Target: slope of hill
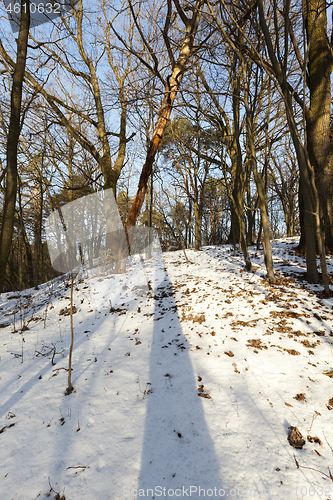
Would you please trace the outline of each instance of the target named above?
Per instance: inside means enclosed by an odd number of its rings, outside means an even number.
[[[205,247],[199,252],[187,250],[188,263],[181,252],[164,253],[165,267],[151,271],[151,282],[157,284],[147,291],[140,279],[123,277],[120,294],[115,298],[115,291],[120,289],[119,277],[111,276],[82,277],[75,285],[74,298],[76,312],[74,316],[75,339],[72,378],[75,391],[66,397],[70,335],[68,275],[35,289],[0,295],[0,398],[0,498],[6,500],[30,500],[52,498],[71,500],[112,500],[144,498],[235,498],[272,499],[333,498],[333,349],[333,298],[323,298],[320,285],[310,285],[304,281],[305,260],[294,255],[292,247],[296,240],[285,239],[272,242],[277,282],[273,287],[266,282],[262,253],[250,248],[254,269],[250,274],[244,271],[241,256],[229,246]],[[328,259],[328,272],[333,274],[333,260]]]

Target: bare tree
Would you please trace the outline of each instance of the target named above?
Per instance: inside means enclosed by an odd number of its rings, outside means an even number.
[[[29,0],[21,0],[21,21],[19,33],[17,41],[17,51],[16,62],[14,66],[13,82],[11,93],[11,103],[9,129],[7,140],[6,157],[7,161],[6,172],[6,184],[5,195],[2,218],[2,222],[0,240],[0,293],[3,286],[13,233],[15,211],[17,192],[17,151],[20,133],[22,125],[21,117],[22,90],[25,71],[30,20],[30,11]]]
[[[182,8],[178,0],[167,0],[167,9],[162,34],[169,60],[168,64],[171,71],[168,76],[164,77],[159,67],[158,57],[145,34],[138,17],[130,0],[129,5],[136,27],[144,45],[148,52],[151,58],[152,65],[148,62],[145,63],[151,73],[157,75],[162,84],[164,95],[163,100],[158,111],[158,118],[152,135],[144,164],[142,170],[137,191],[130,210],[126,226],[134,226],[138,217],[143,203],[157,150],[160,145],[173,108],[174,103],[184,74],[188,68],[188,63],[194,52],[194,43],[198,30],[204,3],[204,0],[196,0],[193,5],[189,5],[186,11]],[[170,29],[176,15],[172,11],[172,3],[174,4],[178,17],[184,28],[185,32],[182,38],[176,46],[170,36]],[[142,60],[138,52],[131,51]]]

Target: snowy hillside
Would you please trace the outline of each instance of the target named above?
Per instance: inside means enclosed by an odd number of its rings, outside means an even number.
[[[139,281],[127,279],[123,284],[128,293],[115,299],[116,278],[111,276],[82,277],[75,285],[74,300],[76,311],[74,315],[75,338],[72,380],[75,391],[66,397],[70,335],[69,304],[70,292],[68,275],[35,289],[0,295],[0,498],[4,500],[29,500],[53,498],[72,500],[113,500],[145,498],[165,498],[333,499],[333,312],[333,299],[324,299],[321,286],[304,282],[305,262],[291,250],[296,240],[289,239],[272,242],[277,284],[271,287],[263,278],[265,272],[262,253],[250,248],[254,272],[245,273],[241,256],[229,246],[203,248],[201,252],[187,251],[188,263],[181,251],[164,254],[165,266],[157,274],[165,279],[152,290],[130,294]],[[333,275],[333,260],[328,259],[328,272]],[[288,441],[292,426],[297,428],[290,439],[297,448]]]

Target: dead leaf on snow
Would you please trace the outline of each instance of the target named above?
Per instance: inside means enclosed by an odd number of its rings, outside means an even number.
[[[232,322],[231,325],[232,327],[241,326],[247,326],[254,327],[255,325],[251,323],[254,323],[264,318],[255,318],[257,319],[252,319],[248,321],[240,321],[240,320]]]
[[[312,443],[316,443],[320,445],[322,445],[322,441],[317,437],[313,437],[309,435],[308,434],[307,439],[308,441]]]
[[[292,398],[298,401],[306,401],[305,393],[297,393],[299,394],[295,394],[297,395]]]
[[[319,331],[315,331],[312,333],[318,336],[325,336],[325,330],[320,330]]]
[[[206,319],[204,314],[200,314],[202,315],[197,315],[193,317],[192,321],[194,322],[198,322],[200,324],[206,321],[204,320]]]
[[[320,345],[320,341],[319,341],[312,343],[307,340],[304,340],[300,342],[305,346],[303,347],[310,348],[315,348],[319,342]]]
[[[59,314],[60,315],[69,316],[70,314],[70,306],[60,309]],[[73,305],[72,310],[72,314],[75,314],[77,312],[76,307],[77,306]],[[87,312],[93,312],[91,311],[93,310],[89,311]]]
[[[248,342],[247,347],[253,347],[257,349],[267,349],[267,346],[261,343],[263,342],[259,339],[249,339]]]
[[[293,349],[285,349],[283,350],[287,352],[291,355],[295,355],[293,356],[300,355],[300,352],[297,351]]]
[[[16,425],[14,424],[16,423],[12,423],[12,424],[5,426],[4,427],[0,429],[0,434],[4,432],[6,428],[7,429],[8,429]]]
[[[288,428],[291,430],[290,434],[289,434],[287,439],[288,439],[290,445],[295,448],[300,449],[304,446],[305,442],[300,432],[297,427],[290,426],[292,427]]]

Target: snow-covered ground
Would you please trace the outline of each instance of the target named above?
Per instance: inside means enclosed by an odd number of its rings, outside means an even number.
[[[304,282],[305,263],[292,250],[295,239],[273,241],[277,285],[266,283],[262,252],[250,249],[255,272],[246,273],[240,254],[228,246],[203,248],[201,252],[187,251],[188,263],[181,251],[164,254],[165,268],[149,269],[154,289],[147,291],[139,278],[125,278],[119,295],[120,285],[115,276],[82,277],[75,285],[74,300],[77,311],[74,317],[75,338],[72,379],[75,391],[66,397],[70,335],[70,319],[67,313],[70,301],[69,278],[62,277],[40,287],[20,292],[0,295],[0,500],[30,500],[52,498],[71,500],[114,500],[146,498],[162,498],[333,499],[333,379],[333,313],[333,299],[323,298],[322,287]],[[291,426],[297,427],[306,442],[301,450],[292,447],[288,440]],[[329,272],[333,274],[333,261],[328,258]]]

